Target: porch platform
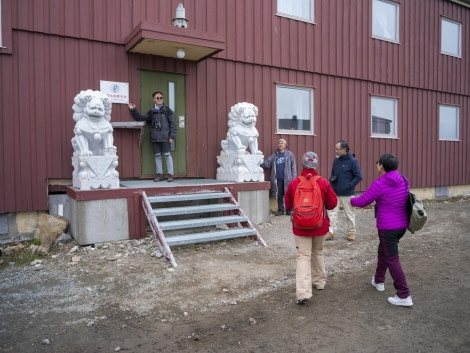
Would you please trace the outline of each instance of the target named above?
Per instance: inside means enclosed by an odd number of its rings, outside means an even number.
[[[181,187],[209,185],[218,185],[222,184],[227,185],[227,182],[218,180],[211,179],[197,178],[180,178],[182,179],[175,178],[173,182],[167,182],[166,179],[162,181],[158,182],[154,182],[153,179],[138,180],[134,179],[130,180],[120,180],[120,187],[139,189],[150,188],[160,188],[177,187]],[[229,184],[234,184],[233,182]]]
[[[226,188],[230,191],[252,223],[256,224],[267,222],[269,218],[269,193],[270,183],[266,181],[260,182],[246,182],[240,183],[198,178],[177,178],[172,182],[163,181],[155,182],[151,179],[120,180],[120,189],[79,190],[69,186],[66,189],[69,205],[70,215],[69,217],[71,232],[74,237],[81,245],[111,241],[143,238],[147,236],[147,219],[142,206],[142,199],[141,195],[143,190],[149,196],[196,193],[201,192],[222,192]]]

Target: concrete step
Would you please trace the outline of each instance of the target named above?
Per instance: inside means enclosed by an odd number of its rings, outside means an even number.
[[[202,213],[220,212],[223,211],[238,210],[238,206],[233,204],[223,203],[217,203],[219,204],[214,204],[191,206],[172,207],[158,208],[153,208],[156,217],[178,215],[182,215]]]
[[[222,216],[220,217],[213,217],[190,219],[185,220],[165,221],[159,222],[160,227],[164,231],[176,230],[181,229],[186,229],[200,227],[204,227],[217,225],[224,224],[230,224],[248,221],[248,218],[243,216]]]
[[[237,202],[228,189],[224,188],[225,192],[206,192],[187,194],[165,195],[147,197],[146,192],[142,192],[143,200],[142,204],[153,232],[162,249],[163,254],[173,266],[177,266],[170,247],[176,245],[183,245],[252,236],[264,246],[267,245],[250,221],[239,207]],[[219,225],[223,227],[213,227]]]
[[[204,200],[215,199],[229,198],[232,196],[228,193],[224,192],[210,192],[206,193],[182,194],[168,195],[152,196],[148,197],[149,202],[152,203],[173,202],[186,201]]]
[[[251,236],[256,235],[256,230],[248,228],[230,228],[232,229],[217,231],[206,232],[187,234],[167,236],[166,239],[169,246],[189,244],[221,240],[234,238]]]

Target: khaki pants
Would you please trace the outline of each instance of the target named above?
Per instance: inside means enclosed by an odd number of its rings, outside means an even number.
[[[338,203],[336,207],[332,210],[328,210],[328,214],[330,221],[330,228],[332,228],[334,233],[336,234],[337,225],[339,212],[340,210],[340,206],[342,206],[347,219],[348,227],[348,234],[356,234],[356,229],[355,218],[354,207],[350,203],[350,199],[355,196],[338,196]]]
[[[324,263],[323,246],[325,239],[325,235],[321,236],[313,236],[309,237],[303,236],[294,236],[297,250],[296,261],[296,296],[297,300],[304,299],[308,299],[312,297],[312,285],[318,289],[323,289],[327,281],[327,277]]]

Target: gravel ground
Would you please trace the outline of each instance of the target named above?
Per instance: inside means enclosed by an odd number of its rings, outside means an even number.
[[[468,290],[470,286],[468,232],[470,224],[470,200],[464,199],[450,202],[426,202],[429,219],[424,229],[413,235],[408,232],[400,243],[400,253],[415,304],[412,308],[393,307],[385,299],[394,294],[391,278],[386,279],[386,292],[379,293],[370,284],[370,279],[375,270],[377,239],[372,209],[361,209],[356,212],[358,230],[357,241],[351,243],[345,239],[346,229],[341,229],[338,238],[325,244],[325,259],[329,280],[325,290],[316,292],[306,307],[295,306],[295,248],[288,216],[271,217],[270,222],[256,226],[269,246],[265,247],[248,238],[176,247],[172,249],[178,265],[175,269],[161,256],[151,236],[145,239],[101,244],[94,247],[79,247],[73,242],[53,247],[47,257],[34,263],[20,266],[13,263],[14,258],[0,256],[0,352],[108,352],[124,350],[132,352],[233,352],[376,352],[466,352],[470,351]],[[345,225],[345,219],[340,217],[340,224]]]

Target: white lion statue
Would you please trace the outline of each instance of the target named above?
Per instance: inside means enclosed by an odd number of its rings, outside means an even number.
[[[117,148],[113,145],[113,128],[110,122],[112,104],[107,95],[99,91],[87,90],[79,93],[74,99],[73,111],[74,109],[73,119],[77,122],[74,129],[75,137],[71,140],[74,151],[73,156],[109,156],[116,155]]]
[[[257,121],[258,109],[254,104],[243,102],[232,106],[228,115],[229,119],[228,125],[229,127],[226,140],[221,140],[222,154],[231,155],[248,155],[247,149],[248,147],[253,155],[262,155],[262,152],[258,150],[258,138],[259,134],[255,126]]]

